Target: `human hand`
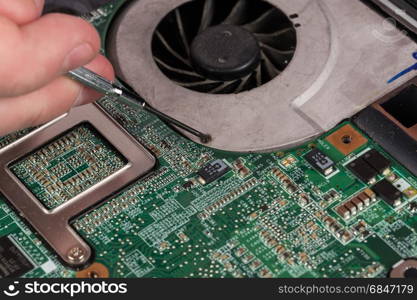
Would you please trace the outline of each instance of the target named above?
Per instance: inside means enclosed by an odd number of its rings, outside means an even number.
[[[51,14],[40,17],[45,0],[0,0],[0,34],[1,38],[0,49],[0,136],[22,129],[43,124],[69,111],[72,107],[82,105],[96,100],[101,96],[96,92],[86,88],[65,76],[68,71],[84,65],[93,71],[111,80],[114,78],[114,71],[109,61],[99,54],[100,44],[100,38],[93,26],[80,18],[61,14]]]

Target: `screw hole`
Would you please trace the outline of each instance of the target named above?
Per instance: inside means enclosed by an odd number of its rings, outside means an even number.
[[[407,269],[404,273],[404,277],[407,278],[417,278],[417,269],[415,268],[411,268]]]
[[[350,135],[346,135],[342,137],[342,142],[347,145],[352,143],[352,137]]]
[[[99,272],[98,274],[96,271],[91,271],[89,272],[88,273],[88,277],[90,278],[97,279],[95,278],[100,278]]]

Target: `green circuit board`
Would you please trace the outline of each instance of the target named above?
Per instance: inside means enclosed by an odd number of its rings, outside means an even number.
[[[159,164],[150,176],[136,182],[106,201],[100,206],[74,220],[72,225],[94,250],[96,263],[112,277],[262,277],[386,277],[392,266],[402,259],[417,256],[417,178],[348,121],[310,143],[287,151],[261,154],[244,154],[219,151],[196,144],[181,136],[153,116],[106,97],[99,102],[111,116],[155,155]],[[22,277],[69,277],[80,276],[78,272],[63,265],[57,257],[8,205],[7,199],[0,196],[0,237],[7,237],[20,250],[33,266]],[[372,192],[375,182],[366,183],[355,175],[347,166],[373,148],[390,162],[389,168],[375,177],[376,182],[386,180],[401,192],[400,200],[393,205]],[[75,141],[67,144],[65,152],[76,158],[82,168],[87,168],[89,159],[79,153],[79,143],[90,142],[94,145],[107,145],[103,151],[107,165],[100,165],[107,175],[122,167],[124,162],[106,141],[91,133],[74,137]],[[37,181],[34,171],[26,165],[38,154],[34,153],[15,165],[16,172],[23,183],[38,195],[47,195],[48,183]],[[362,140],[349,154],[342,153],[329,138],[347,126]],[[115,1],[91,17],[104,36],[113,14],[124,1]],[[333,162],[331,173],[322,174],[309,160],[310,153],[317,150]],[[201,170],[214,161],[224,164],[225,171],[211,182],[201,180]],[[368,200],[350,216],[343,215],[339,209],[358,197]],[[0,138],[0,149],[28,132]],[[63,201],[46,198],[49,208],[59,206]],[[67,156],[53,151],[50,156],[60,161]],[[92,184],[102,179],[92,174]],[[55,166],[47,165],[48,171]]]

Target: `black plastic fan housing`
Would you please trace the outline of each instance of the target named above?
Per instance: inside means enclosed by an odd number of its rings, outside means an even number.
[[[296,45],[296,30],[289,17],[276,7],[266,1],[260,0],[194,0],[184,4],[169,13],[160,23],[154,33],[152,44],[152,50],[155,61],[162,72],[171,80],[181,86],[199,92],[215,94],[227,94],[243,92],[261,86],[270,81],[284,71],[294,56]]]
[[[205,30],[194,39],[191,46],[190,57],[195,70],[200,74],[210,79],[215,80],[228,81],[238,79],[248,75],[254,71],[259,64],[260,60],[260,48],[258,43],[253,34],[241,27],[234,25],[222,24],[216,26],[210,27]]]

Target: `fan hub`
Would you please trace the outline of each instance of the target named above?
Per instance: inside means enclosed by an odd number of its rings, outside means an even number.
[[[196,36],[191,46],[191,56],[192,62],[197,72],[206,77],[213,80],[229,81],[239,79],[252,73],[260,63],[260,47],[254,35],[241,27],[233,25],[223,24],[211,27],[205,30]]]

